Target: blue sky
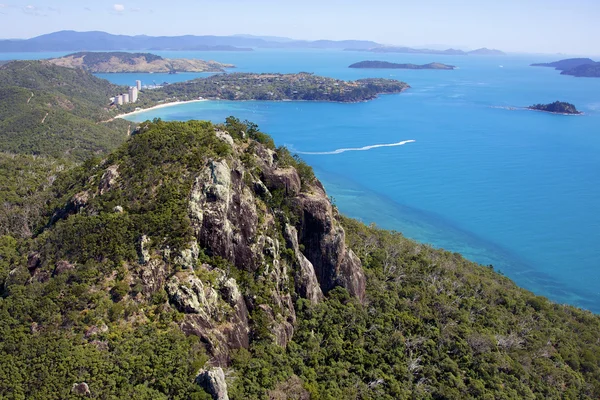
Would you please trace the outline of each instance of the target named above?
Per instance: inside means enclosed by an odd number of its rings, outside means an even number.
[[[600,55],[600,0],[394,0],[306,0],[301,2],[288,0],[144,0],[0,0],[0,21],[0,38],[26,38],[60,30],[98,30],[121,34],[173,35],[189,34],[204,35],[227,35],[241,33],[286,36],[301,39],[367,39],[389,44],[418,46],[434,44],[449,45],[466,48],[490,47],[510,51]]]

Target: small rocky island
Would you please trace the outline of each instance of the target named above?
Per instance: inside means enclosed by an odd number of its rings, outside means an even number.
[[[409,84],[397,80],[374,78],[347,81],[324,77],[305,72],[294,74],[263,73],[261,74],[245,73],[220,74],[204,78],[166,85],[160,89],[148,91],[143,96],[152,101],[164,101],[168,99],[175,101],[193,100],[197,98],[231,100],[307,101],[357,102],[375,99],[380,94],[387,94],[400,93],[409,88]]]
[[[541,111],[559,114],[578,115],[583,113],[578,111],[574,105],[570,103],[557,101],[549,104],[537,104],[526,108],[532,110]]]
[[[92,73],[166,73],[189,72],[224,72],[226,68],[233,68],[234,66],[230,64],[225,64],[213,61],[208,61],[193,59],[167,59],[160,56],[148,53],[106,52],[80,52],[49,60],[50,63],[63,67],[74,68],[80,68]]]
[[[393,63],[385,61],[363,61],[352,64],[348,68],[367,69],[401,69],[424,70],[453,70],[457,68],[452,65],[448,65],[440,63],[434,62],[427,64],[420,65],[416,64],[404,63]]]

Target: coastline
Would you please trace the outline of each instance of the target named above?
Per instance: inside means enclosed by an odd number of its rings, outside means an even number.
[[[115,116],[113,119],[121,118],[122,119],[126,117],[157,109],[197,102],[214,101],[248,102],[259,101],[286,102],[321,102],[328,103],[353,104],[367,102],[375,100],[381,96],[399,94],[403,93],[411,87],[409,86],[404,88],[399,92],[395,93],[379,93],[373,97],[368,99],[353,101],[344,101],[322,100],[312,100],[290,99],[268,100],[249,99],[237,100],[219,99],[221,98],[211,99],[204,98],[194,100],[178,101],[160,104],[149,108],[146,108]]]
[[[115,119],[120,118],[122,119],[129,116],[138,114],[153,110],[158,109],[174,106],[190,103],[210,101],[207,99],[195,99],[197,100],[178,101],[160,104],[149,108],[142,109],[127,113],[118,115],[113,118]]]

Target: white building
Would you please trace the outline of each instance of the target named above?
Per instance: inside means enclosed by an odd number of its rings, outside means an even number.
[[[141,91],[142,87],[142,83],[141,80],[136,80],[136,87],[138,91]]]
[[[119,95],[115,97],[115,104],[119,105],[123,105],[124,101],[123,96],[121,95]]]
[[[126,93],[121,95],[123,98],[123,104],[126,104],[130,102],[130,98],[128,93]]]
[[[137,87],[130,87],[128,93],[129,98],[130,102],[134,103],[137,102],[138,98],[138,91]]]

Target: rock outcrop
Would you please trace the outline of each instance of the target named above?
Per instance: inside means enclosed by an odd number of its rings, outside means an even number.
[[[77,383],[73,384],[71,391],[75,394],[81,396],[90,397],[91,393],[88,384],[84,382],[80,383]]]
[[[350,294],[362,300],[365,294],[365,278],[360,260],[354,254],[345,244],[345,233],[342,227],[334,218],[332,207],[321,185],[317,185],[312,193],[301,193],[296,200],[299,207],[302,211],[299,233],[299,240],[305,247],[304,253],[313,266],[322,290],[325,294],[336,286],[344,286]]]
[[[229,400],[227,389],[227,385],[225,380],[225,376],[222,368],[216,367],[217,368],[201,369],[198,373],[195,382],[211,395],[214,400]]]
[[[296,318],[292,293],[316,303],[323,299],[325,294],[336,286],[343,286],[353,295],[363,300],[365,291],[365,279],[360,261],[345,244],[345,232],[334,216],[333,209],[321,184],[317,181],[304,186],[296,169],[288,166],[280,167],[275,152],[255,143],[252,149],[253,164],[259,168],[250,169],[240,161],[242,149],[229,136],[219,131],[219,138],[233,147],[234,154],[231,158],[209,161],[196,177],[189,199],[188,212],[198,246],[183,251],[176,261],[179,265],[190,267],[198,257],[198,247],[210,256],[219,256],[238,268],[253,274],[269,291],[266,303],[264,295],[259,302],[252,294],[244,298],[237,289],[234,296],[226,300],[228,291],[226,282],[221,281],[217,287],[207,288],[196,277],[188,276],[184,282],[175,276],[166,285],[172,304],[185,314],[184,331],[201,336],[218,365],[225,365],[229,349],[247,346],[252,328],[248,323],[248,311],[259,310],[275,343],[284,346],[292,339]],[[278,200],[283,198],[288,206],[289,216],[265,205],[277,191]],[[221,299],[236,311],[227,318],[218,312]],[[230,329],[223,329],[225,319]]]
[[[296,292],[300,294],[300,296],[309,300],[314,304],[318,303],[324,297],[312,264],[304,255],[300,250],[298,242],[298,233],[295,227],[287,224],[285,228],[285,237],[288,247],[294,251],[295,260],[294,279]]]
[[[200,279],[192,273],[184,273],[176,275],[170,278],[166,285],[166,290],[173,305],[180,311],[186,314],[181,325],[183,332],[199,336],[213,357],[214,361],[220,365],[226,365],[229,360],[229,353],[232,349],[249,347],[249,335],[250,331],[247,307],[235,280],[231,278],[226,278],[224,271],[217,269],[212,269],[207,265],[203,265],[202,268],[205,274],[211,274],[215,282],[214,287]]]

